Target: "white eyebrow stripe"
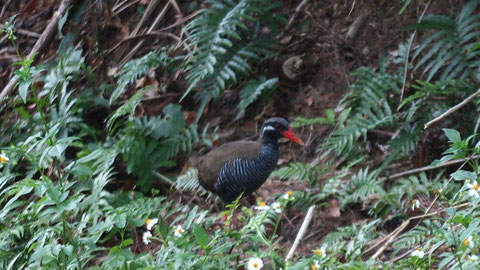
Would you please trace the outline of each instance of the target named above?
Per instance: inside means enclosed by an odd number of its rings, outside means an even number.
[[[272,126],[266,126],[263,128],[263,132],[267,130],[274,130],[276,129]]]

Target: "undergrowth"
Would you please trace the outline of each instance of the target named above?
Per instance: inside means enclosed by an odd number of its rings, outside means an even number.
[[[192,205],[174,203],[157,187],[164,187],[206,195],[196,181],[194,169],[177,178],[170,171],[178,171],[182,155],[214,144],[219,132],[200,120],[206,107],[228,89],[234,89],[239,98],[235,120],[242,119],[247,109],[260,99],[269,99],[280,79],[257,75],[261,62],[273,58],[277,52],[275,39],[279,33],[276,25],[286,23],[276,12],[279,3],[252,0],[209,1],[194,19],[183,28],[185,53],[181,56],[168,46],[147,53],[121,66],[111,82],[98,84],[93,69],[85,64],[84,52],[70,40],[63,40],[63,49],[56,58],[43,65],[35,65],[35,57],[24,59],[16,44],[14,16],[0,27],[2,32],[16,50],[19,69],[15,72],[16,92],[2,102],[9,104],[0,107],[2,118],[0,134],[0,269],[208,269],[252,268],[250,264],[267,265],[272,269],[473,269],[478,266],[479,224],[478,156],[480,145],[477,134],[480,121],[474,105],[460,111],[461,117],[450,117],[442,121],[443,132],[437,127],[425,130],[424,125],[473,93],[478,87],[480,20],[477,10],[479,1],[468,1],[453,19],[444,15],[429,15],[408,29],[419,31],[419,40],[407,60],[406,45],[400,43],[397,55],[382,58],[376,68],[360,67],[351,75],[356,79],[336,109],[312,119],[298,117],[292,126],[296,128],[320,124],[332,126],[331,134],[317,150],[318,157],[310,163],[291,163],[275,171],[272,176],[280,179],[309,182],[310,189],[276,195],[271,202],[248,208],[235,202],[219,215]],[[313,205],[325,208],[331,198],[339,199],[341,210],[361,204],[370,220],[338,228],[323,238],[321,244],[310,252],[285,261],[279,230],[285,211],[293,205],[303,210]],[[138,80],[151,71],[170,76],[180,71],[188,83],[182,98],[194,94],[197,112],[192,122],[185,117],[188,113],[181,103],[165,103],[157,115],[142,113],[142,105],[155,84],[137,85]],[[454,170],[440,170],[430,173],[431,168],[396,178],[393,163],[408,161],[428,144],[431,133],[437,133],[442,143],[450,146],[431,165],[447,168],[451,161],[462,159]],[[110,113],[100,127],[85,121],[86,116],[105,109]],[[374,242],[380,239],[393,249],[375,254]],[[133,190],[123,191],[119,186],[128,187],[130,178],[134,179]],[[387,223],[399,224],[392,233],[386,231]],[[408,82],[403,81],[404,72],[408,72]],[[403,13],[411,1],[404,1]]]

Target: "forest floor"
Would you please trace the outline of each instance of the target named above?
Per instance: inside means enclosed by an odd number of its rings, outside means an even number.
[[[238,95],[233,91],[225,93],[221,98],[210,104],[201,119],[202,123],[209,123],[211,127],[219,127],[220,137],[217,144],[238,139],[255,136],[264,119],[274,116],[282,116],[292,119],[297,116],[309,118],[325,115],[325,110],[330,109],[338,111],[337,105],[355,79],[350,74],[361,66],[377,67],[381,57],[388,57],[396,54],[400,43],[405,42],[411,33],[404,28],[416,23],[424,9],[426,1],[417,1],[401,14],[402,1],[378,0],[355,0],[349,1],[326,0],[322,1],[310,1],[299,14],[289,30],[280,29],[278,53],[274,60],[263,64],[262,72],[279,78],[279,86],[267,104],[257,103],[249,109],[241,120],[233,122],[236,112],[230,109],[238,103]],[[151,0],[139,0],[133,4],[104,9],[100,12],[87,12],[83,14],[73,14],[76,24],[70,26],[82,35],[78,44],[85,52],[86,62],[98,75],[100,80],[113,81],[112,75],[120,64],[154,49],[170,44],[178,37],[182,38],[181,28],[193,17],[200,3],[189,1],[162,1],[152,14],[143,21],[141,13],[150,6]],[[7,3],[1,7],[0,22],[18,13],[18,49],[23,55],[30,51],[62,1],[56,0],[38,0],[20,1],[2,0]],[[356,222],[367,222],[369,218],[361,205],[350,209],[340,210],[338,202],[334,197],[315,214],[314,220],[298,253],[308,252],[317,246],[324,236],[338,227]],[[185,77],[178,75],[171,77],[145,77],[136,84],[154,83],[166,91],[145,101],[138,110],[138,115],[157,115],[169,103],[178,102],[186,87]],[[302,147],[282,143],[280,165],[295,161],[312,162],[318,155],[317,148],[329,134],[331,127],[327,125],[314,125],[296,131],[307,144]],[[283,216],[279,232],[282,239],[281,246],[291,246],[305,215],[300,209],[290,208]],[[0,88],[7,84],[16,68],[10,65],[18,60],[15,49],[0,35]],[[290,190],[301,190],[312,188],[305,182],[287,182],[270,178],[256,194],[266,202],[274,194],[280,194]],[[202,200],[192,200],[190,194],[160,186],[169,198],[181,204],[196,202],[206,209],[209,204]],[[43,63],[56,57],[59,40],[53,38],[36,59],[36,63]],[[299,56],[303,61],[298,70],[295,78],[289,78],[281,67],[293,56]],[[431,1],[427,12],[449,14],[450,6],[462,1]],[[301,1],[285,0],[279,11],[287,20],[291,19]],[[86,112],[84,120],[102,127],[109,112]],[[139,34],[135,30],[138,25],[141,29],[153,23],[162,8],[166,11],[156,26],[153,34]],[[112,188],[130,189],[134,184],[128,176],[120,174]],[[189,97],[180,104],[187,110],[186,118],[191,120],[197,105]],[[178,167],[170,174],[178,174],[189,157],[181,157]],[[410,169],[409,161],[398,167],[398,171]],[[115,5],[118,1],[103,1],[105,5]],[[79,5],[94,5],[88,1],[79,1]],[[198,149],[193,155],[201,155],[206,149]],[[421,166],[429,164],[432,160],[422,160]],[[68,35],[70,29],[65,29],[63,35]]]

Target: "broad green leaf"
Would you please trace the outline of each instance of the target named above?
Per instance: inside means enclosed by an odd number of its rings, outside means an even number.
[[[210,239],[207,233],[203,228],[202,226],[197,223],[196,222],[193,226],[193,232],[196,239],[197,244],[198,244],[204,249],[206,249],[207,246],[210,241]]]
[[[460,134],[457,130],[453,129],[444,128],[443,130],[445,134],[449,140],[449,141],[453,143],[462,141],[461,140],[461,138]]]

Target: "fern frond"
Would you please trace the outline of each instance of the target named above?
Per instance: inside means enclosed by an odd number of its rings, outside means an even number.
[[[316,178],[319,174],[319,168],[316,166],[311,166],[310,164],[306,163],[294,162],[296,163],[290,163],[286,166],[272,172],[271,177],[277,177],[281,179],[315,182]]]
[[[264,91],[271,90],[275,89],[278,83],[278,78],[267,79],[263,76],[256,80],[250,80],[246,85],[240,92],[240,102],[238,106],[239,111],[235,119],[237,120],[243,116],[247,107],[256,100]]]
[[[326,112],[326,116],[324,117],[317,117],[308,119],[308,118],[301,117],[297,117],[294,122],[291,123],[292,128],[297,128],[309,125],[318,124],[324,124],[333,125],[335,122],[335,114],[333,110],[327,108]]]
[[[153,51],[142,57],[137,59],[134,59],[126,63],[119,71],[116,75],[118,79],[118,84],[112,94],[110,98],[110,103],[113,103],[123,92],[126,86],[139,78],[147,73],[149,69],[153,68],[162,67],[167,67],[171,60],[168,56],[165,47],[161,51],[157,52]]]
[[[342,207],[348,203],[355,202],[359,202],[363,201],[368,198],[368,196],[373,194],[378,193],[384,194],[385,192],[382,186],[382,182],[378,181],[378,176],[381,170],[379,169],[369,172],[369,167],[359,170],[358,173],[351,178],[351,185],[347,186],[344,194],[341,195],[343,196],[340,200]]]
[[[140,89],[121,106],[112,113],[107,119],[107,128],[113,132],[115,129],[114,124],[117,119],[123,116],[125,116],[130,117],[134,115],[136,107],[140,104],[147,91],[150,87],[145,87],[141,89]]]
[[[445,16],[441,16],[432,14],[426,16],[421,23],[411,26],[415,29],[434,29],[436,31],[424,40],[415,51],[412,59],[417,61],[414,70],[418,70],[422,67],[422,73],[426,76],[426,80],[429,81],[436,75],[441,80],[469,78],[474,78],[478,81],[479,79],[475,72],[480,66],[479,57],[480,53],[477,41],[480,36],[480,15],[473,13],[480,2],[476,0],[467,3],[462,9],[455,19]]]
[[[252,35],[248,38],[243,37],[242,31],[248,31],[246,22],[255,20],[254,16],[271,16],[267,11],[268,2],[256,0],[221,1],[212,0],[206,2],[212,5],[208,8],[201,11],[201,15],[188,24],[184,29],[188,36],[185,42],[191,50],[187,57],[187,64],[185,69],[188,73],[187,78],[189,85],[182,98],[189,94],[195,87],[200,90],[195,97],[202,102],[194,122],[197,122],[205,106],[210,100],[219,96],[230,85],[238,81],[240,77],[249,74],[251,67],[248,61],[258,61],[271,54],[270,49],[273,43],[271,39],[261,38],[256,35]]]
[[[193,168],[190,168],[185,174],[178,176],[176,181],[175,182],[175,187],[176,189],[185,190],[190,190],[194,191],[200,195],[205,195],[210,193],[201,186],[200,185],[198,181],[198,173],[197,169]]]
[[[349,114],[341,117],[347,119],[346,123],[342,126],[337,127],[323,145],[322,147],[328,151],[333,151],[338,155],[352,151],[358,146],[354,143],[362,136],[366,139],[368,131],[377,128],[394,126],[398,121],[400,114],[393,113],[385,95],[390,91],[399,93],[399,78],[388,74],[381,73],[377,73],[370,69],[362,67],[358,69],[353,75],[360,77],[357,81],[351,88],[351,92],[341,101],[341,105],[346,107],[345,111]]]

